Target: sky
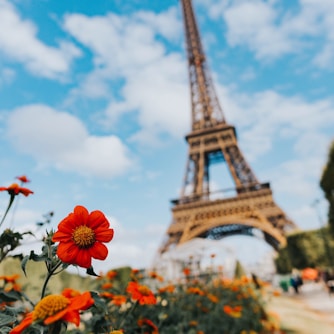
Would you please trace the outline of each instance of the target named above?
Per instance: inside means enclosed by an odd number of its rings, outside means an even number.
[[[112,1],[68,0],[0,0],[0,185],[9,186],[19,175],[25,175],[32,181],[26,186],[35,192],[32,196],[19,198],[3,227],[11,227],[20,231],[31,230],[38,236],[45,232],[35,226],[48,211],[54,211],[54,216],[47,228],[52,229],[78,205],[84,205],[89,211],[102,210],[116,232],[106,261],[96,261],[92,264],[97,271],[127,265],[137,268],[150,266],[172,220],[170,199],[178,198],[185,170],[187,147],[184,137],[191,129],[190,97],[181,6],[178,0],[151,1],[145,0]],[[193,0],[203,44],[217,94],[227,121],[236,127],[239,146],[260,182],[270,182],[275,201],[302,230],[317,228],[326,221],[327,205],[318,183],[327,157],[330,142],[334,139],[334,2],[330,0]],[[234,236],[222,240],[214,246],[218,255],[232,254],[244,262],[257,261],[272,249],[260,238]],[[213,183],[227,189],[230,184],[222,163],[212,169]],[[22,249],[39,249],[38,237],[27,240]],[[0,213],[6,209],[9,194],[0,193]],[[212,253],[212,245],[201,249]],[[317,207],[311,206],[317,198],[320,202]]]

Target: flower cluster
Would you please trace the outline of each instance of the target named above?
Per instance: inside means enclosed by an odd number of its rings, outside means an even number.
[[[89,212],[84,206],[77,205],[65,218],[60,221],[56,230],[46,231],[41,253],[37,254],[32,250],[29,255],[20,254],[22,271],[27,275],[27,262],[32,261],[45,263],[46,272],[39,299],[33,301],[29,297],[29,286],[23,290],[19,283],[20,273],[0,276],[0,291],[1,333],[17,334],[32,333],[65,333],[158,334],[188,333],[201,334],[215,333],[242,334],[248,333],[256,334],[279,333],[279,319],[273,314],[267,313],[263,306],[263,286],[246,277],[238,279],[226,279],[220,270],[218,276],[195,277],[188,266],[183,269],[184,281],[174,282],[166,282],[158,272],[133,269],[128,267],[110,270],[105,273],[95,274],[93,267],[93,260],[106,260],[108,253],[107,243],[113,240],[114,232],[105,215],[99,210]],[[53,293],[49,283],[52,277],[63,273],[70,265],[85,268],[90,280],[90,290],[75,290],[68,286],[59,293]],[[20,244],[25,235],[6,227],[0,235],[0,262]],[[34,192],[22,185],[31,181],[25,176],[16,177],[22,184],[14,183],[7,187],[0,187],[0,191],[7,192],[9,196],[9,203],[0,223],[1,228],[16,197],[22,195],[27,197]],[[49,214],[46,221],[48,222],[54,214]],[[216,257],[212,253],[211,260]]]

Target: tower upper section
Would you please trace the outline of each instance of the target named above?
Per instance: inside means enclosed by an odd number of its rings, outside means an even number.
[[[192,120],[192,129],[193,131],[206,129],[214,127],[219,124],[226,123],[224,115],[215,91],[211,76],[208,67],[194,13],[192,6],[192,0],[181,0],[184,18],[185,31],[187,51],[189,76],[191,92]]]

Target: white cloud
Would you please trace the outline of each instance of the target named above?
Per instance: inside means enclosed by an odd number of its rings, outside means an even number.
[[[76,57],[80,56],[81,52],[72,43],[61,41],[58,48],[45,45],[42,41],[37,38],[37,28],[32,21],[22,19],[14,7],[9,1],[1,0],[0,3],[0,49],[11,61],[14,60],[21,62],[27,69],[36,75],[49,78],[61,78],[69,72],[71,62]]]
[[[163,43],[155,38],[159,35],[172,41],[178,36],[182,28],[180,22],[176,17],[176,9],[171,9],[163,13],[157,14],[150,12],[139,12],[132,17],[118,16],[111,14],[105,17],[89,17],[82,15],[66,15],[64,22],[64,28],[82,43],[91,48],[94,53],[95,70],[89,74],[75,95],[87,93],[91,97],[98,97],[99,93],[106,95],[105,82],[119,78],[125,83],[119,88],[120,99],[112,98],[106,110],[107,121],[113,125],[123,113],[134,112],[138,114],[137,120],[141,129],[131,138],[136,141],[148,143],[156,143],[160,133],[181,137],[190,127],[190,113],[183,110],[189,110],[188,86],[185,63],[178,54],[167,54]],[[93,82],[98,82],[97,87],[103,87],[98,90],[91,86]]]
[[[13,145],[20,151],[33,157],[39,162],[54,166],[59,169],[64,170],[74,171],[80,174],[89,175],[93,175],[104,178],[109,178],[124,173],[131,165],[129,154],[127,149],[118,137],[112,135],[103,137],[98,137],[88,134],[86,129],[82,122],[73,116],[67,113],[57,111],[45,105],[30,105],[13,110],[9,117],[7,134]]]
[[[296,9],[292,11],[291,7],[284,11],[279,1],[249,0],[251,1],[231,1],[221,0],[219,1],[200,1],[207,6],[212,18],[216,19],[222,15],[227,25],[227,39],[231,46],[247,46],[255,55],[259,60],[272,60],[287,54],[296,54],[308,57],[311,57],[311,63],[322,68],[333,68],[333,63],[332,61],[334,54],[333,42],[334,38],[334,19],[332,14],[334,10],[334,3],[330,0],[300,0]]]
[[[228,122],[236,125],[238,133],[240,134],[242,146],[252,161],[271,150],[274,141],[281,139],[289,139],[293,141],[295,153],[302,157],[312,153],[320,156],[324,154],[324,150],[319,150],[319,147],[326,147],[325,142],[330,140],[328,133],[334,121],[334,101],[330,99],[326,99],[310,102],[299,96],[288,97],[271,90],[264,91],[248,95],[233,90],[222,87],[218,87],[224,109]],[[311,140],[311,145],[307,144],[307,140]],[[245,115],[251,115],[251,117],[245,117]],[[318,143],[320,146],[316,148]]]

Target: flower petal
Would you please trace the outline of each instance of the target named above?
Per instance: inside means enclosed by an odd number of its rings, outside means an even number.
[[[33,314],[32,312],[26,316],[20,324],[13,328],[10,332],[10,334],[20,334],[21,332],[32,324]]]
[[[74,208],[74,213],[73,211],[76,221],[79,222],[79,225],[87,225],[89,220],[89,214],[88,210],[84,207],[79,205]]]
[[[79,251],[75,259],[72,263],[84,268],[90,268],[91,266],[91,262],[92,258],[89,251],[89,247],[88,249],[79,249]]]
[[[93,246],[89,248],[89,252],[91,256],[92,257],[96,259],[103,260],[107,257],[108,253],[108,251],[107,247],[103,244],[99,242],[95,242]]]
[[[67,312],[62,319],[65,321],[73,323],[78,327],[80,323],[80,318],[79,311],[69,311],[71,312]]]
[[[106,230],[102,229],[98,229],[94,231],[95,235],[95,239],[100,242],[108,242],[112,240],[114,235],[114,230],[112,229],[108,229]]]
[[[57,253],[58,257],[64,262],[73,264],[76,263],[76,260],[78,256],[80,249],[72,242],[63,242],[58,245]]]
[[[93,229],[100,228],[105,228],[105,229],[109,227],[109,223],[105,216],[101,211],[97,210],[93,211],[92,211],[89,216],[89,221],[88,226]]]
[[[87,291],[78,296],[76,296],[72,299],[71,304],[69,307],[71,310],[84,310],[88,308],[94,304],[94,300],[91,295],[90,292]]]
[[[58,230],[57,233],[56,231],[52,237],[52,241],[55,242],[70,242],[72,239],[72,235],[63,231]]]

